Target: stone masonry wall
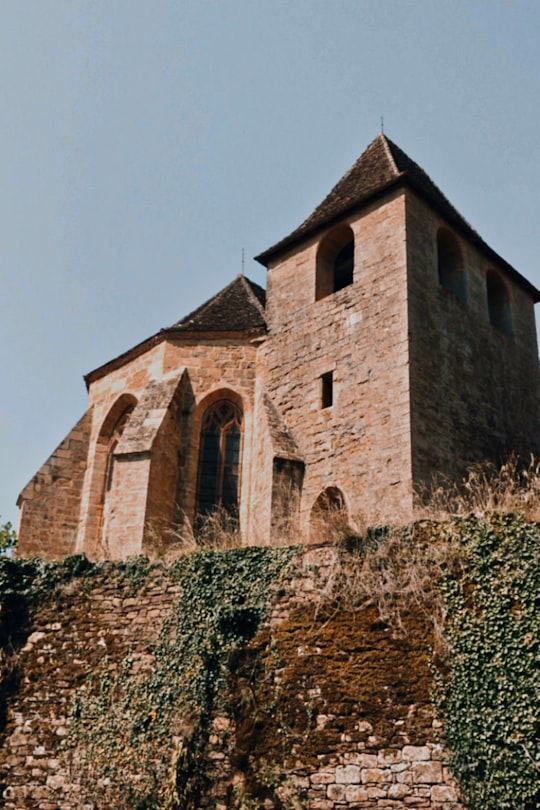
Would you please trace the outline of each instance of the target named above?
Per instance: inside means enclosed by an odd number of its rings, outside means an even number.
[[[252,699],[257,710],[252,729],[241,712],[237,716],[237,743],[232,758],[249,756],[253,771],[241,774],[227,771],[236,787],[245,786],[253,792],[260,772],[264,772],[273,756],[283,756],[288,777],[277,792],[284,805],[312,810],[396,810],[410,808],[425,810],[463,810],[457,785],[448,770],[441,740],[441,725],[431,705],[432,674],[427,656],[425,627],[419,618],[403,614],[405,636],[396,635],[382,625],[376,611],[327,613],[324,608],[324,594],[332,584],[338,552],[334,546],[320,546],[300,551],[290,578],[272,604],[268,624],[251,643],[245,662],[249,671],[254,665],[251,651],[262,658],[261,676],[254,682]],[[205,807],[226,810],[226,778],[215,785],[215,800],[210,799]],[[295,739],[287,756],[284,751],[283,737],[291,733]],[[243,668],[238,666],[238,686],[243,687]],[[270,810],[274,805],[261,799],[260,807]],[[269,708],[267,716],[261,708],[267,701]],[[296,795],[300,803],[286,805]]]
[[[119,559],[144,552],[148,534],[155,536],[171,529],[173,522],[176,491],[177,461],[181,421],[179,417],[185,373],[176,372],[172,377],[152,382],[147,387],[129,421],[115,450],[106,501],[106,512],[102,535],[107,549],[106,558]]]
[[[240,486],[240,524],[243,535],[263,544],[269,542],[273,447],[263,398],[255,396],[257,342],[226,335],[221,339],[198,334],[191,341],[186,338],[157,345],[91,379],[89,394],[89,411],[85,419],[84,446],[76,444],[81,428],[70,434],[20,497],[23,508],[19,546],[22,556],[38,553],[55,558],[74,552],[85,553],[92,559],[122,558],[139,553],[160,554],[167,549],[151,547],[156,534],[174,544],[174,530],[185,518],[193,520],[196,508],[200,427],[204,411],[216,398],[229,397],[243,408],[242,460]],[[107,439],[103,432],[117,409],[121,414],[124,404],[135,408],[114,456],[110,483],[105,487]],[[57,525],[61,531],[54,537],[47,527]],[[136,431],[138,435],[127,442],[128,435]],[[59,469],[61,481],[56,483]]]
[[[234,806],[232,795],[252,790],[254,782],[280,755],[281,783],[275,794],[296,803],[289,806],[306,810],[459,810],[458,792],[445,765],[445,757],[429,696],[426,645],[418,624],[410,623],[408,637],[392,638],[369,611],[365,617],[344,614],[334,623],[320,609],[319,595],[333,568],[336,550],[330,547],[299,551],[291,577],[274,595],[268,620],[232,669],[232,688],[239,689],[237,707],[232,716],[215,716],[205,766],[211,787],[200,803],[200,810],[228,810]],[[5,810],[92,810],[94,805],[82,802],[75,768],[72,772],[65,744],[75,690],[83,688],[88,674],[102,667],[115,674],[128,653],[135,673],[153,666],[152,645],[179,592],[166,570],[155,566],[151,579],[140,587],[122,570],[106,564],[83,584],[75,580],[62,587],[56,598],[42,604],[32,617],[19,657],[21,677],[18,688],[7,695],[7,719],[0,737],[0,784]],[[255,652],[262,663],[261,676],[252,683],[257,706],[263,707],[270,696],[267,715],[241,701],[243,664],[252,671]],[[299,736],[287,756],[283,753],[284,726]],[[273,810],[276,802],[261,797],[260,810]],[[310,717],[310,733],[302,733],[303,715]]]
[[[253,460],[253,453],[257,453],[254,432],[254,416],[256,348],[250,341],[206,339],[198,337],[192,342],[167,343],[164,361],[164,374],[183,364],[188,370],[193,400],[190,413],[185,415],[182,427],[183,437],[179,455],[178,486],[178,505],[191,521],[195,516],[200,427],[204,411],[216,398],[231,397],[241,406],[243,414],[242,473],[240,484],[240,522],[243,532],[247,529],[250,489],[253,485],[253,477],[249,474]]]
[[[55,599],[38,610],[32,621],[31,631],[20,653],[22,677],[18,690],[8,701],[7,723],[1,736],[1,783],[5,808],[39,808],[43,810],[69,810],[80,807],[77,785],[70,780],[68,763],[61,761],[64,740],[69,726],[69,716],[76,687],[82,685],[89,674],[107,659],[109,671],[116,672],[120,663],[128,653],[133,657],[135,669],[147,666],[152,660],[148,647],[166,615],[178,589],[169,581],[157,579],[137,593],[127,580],[105,568],[102,576],[94,581],[88,589],[70,583]]]
[[[151,551],[151,533],[163,529],[164,519],[168,522],[167,530],[172,528],[173,518],[183,514],[192,520],[195,509],[200,422],[204,408],[216,396],[235,396],[241,404],[244,415],[243,466],[247,473],[241,481],[241,525],[246,528],[249,491],[253,477],[249,475],[253,442],[252,434],[256,347],[250,343],[226,338],[219,340],[197,336],[196,340],[163,343],[93,381],[90,386],[89,402],[94,407],[88,461],[82,494],[77,549],[94,557],[104,557],[103,549],[109,544],[113,558]],[[180,374],[186,368],[180,400],[172,403],[168,412],[159,414],[162,423],[156,431],[156,441],[139,453],[122,455],[122,443],[118,448],[118,457],[114,473],[118,480],[108,495],[105,508],[100,502],[103,491],[103,464],[96,451],[102,425],[120,397],[132,396],[143,407],[154,382]],[[99,538],[103,526],[115,535],[110,538]],[[150,421],[157,419],[158,411],[149,411],[147,416]],[[167,470],[159,469],[167,459]],[[105,513],[107,521],[100,519],[101,512]],[[137,405],[132,418],[137,419]],[[131,541],[125,536],[130,531]]]
[[[491,461],[502,464],[513,451],[526,460],[540,451],[539,398],[539,373],[533,305],[531,297],[502,273],[510,293],[514,338],[509,338],[489,322],[486,288],[486,272],[491,268],[497,269],[490,259],[456,233],[462,253],[466,279],[467,299],[465,304],[439,283],[437,267],[437,230],[445,223],[426,205],[409,191],[407,197],[408,290],[411,350],[410,362],[411,414],[414,477],[416,481],[430,481],[434,470],[459,479],[472,462]]]
[[[19,541],[18,546],[20,554],[28,557],[43,554],[45,549],[47,556],[59,559],[75,551],[79,515],[90,436],[92,413],[89,409],[51,455],[21,493],[19,503],[21,509],[18,532]]]
[[[161,343],[107,374],[92,381],[89,387],[89,402],[93,407],[93,417],[91,438],[80,513],[77,543],[77,551],[85,553],[91,558],[103,556],[102,548],[103,544],[102,532],[103,520],[113,504],[103,504],[105,466],[100,449],[99,438],[107,419],[121,398],[130,397],[133,404],[138,402],[153,379],[161,379],[162,373],[164,348]],[[139,507],[140,514],[144,517],[144,505],[134,504],[130,497],[128,507],[131,513]],[[148,474],[147,467],[143,465],[142,474]],[[130,553],[137,553],[132,548]],[[131,514],[128,519],[131,524]]]
[[[355,234],[354,283],[319,300],[315,301],[316,253],[324,234],[272,265],[268,274],[267,313],[269,336],[261,351],[261,373],[266,376],[268,390],[296,440],[306,464],[302,509],[305,522],[309,521],[310,510],[321,491],[330,486],[341,488],[351,513],[362,513],[370,523],[411,519],[412,504],[408,359],[405,207],[403,192],[396,192],[347,220]],[[321,375],[333,371],[334,402],[331,407],[321,408]]]

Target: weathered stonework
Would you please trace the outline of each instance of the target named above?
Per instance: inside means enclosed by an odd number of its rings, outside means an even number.
[[[39,471],[20,496],[19,554],[58,558],[79,550],[96,559],[121,558],[136,554],[167,555],[180,536],[214,505],[236,515],[246,543],[278,543],[290,536],[316,537],[316,516],[321,509],[338,509],[350,524],[405,523],[414,517],[415,492],[438,476],[460,480],[472,463],[503,463],[513,452],[525,460],[540,453],[538,361],[533,309],[540,293],[482,241],[416,163],[381,134],[306,221],[297,230],[257,258],[268,268],[267,293],[241,276],[187,317],[87,375],[90,408],[81,423]],[[221,401],[231,403],[239,417],[239,444],[227,445],[228,427],[210,437],[204,420]]]
[[[24,489],[19,497],[18,503],[21,508],[20,525],[24,527],[23,551],[26,556],[56,556],[61,557],[72,553],[76,541],[83,488],[83,483],[87,466],[93,410],[89,409]]]
[[[405,196],[400,192],[366,210],[350,224],[355,233],[358,282],[318,301],[314,300],[317,239],[269,267],[267,315],[270,335],[261,349],[267,387],[288,424],[306,462],[303,497],[303,521],[308,524],[310,511],[319,493],[331,485],[345,493],[349,513],[369,516],[370,523],[406,519],[412,515],[413,480],[411,467],[408,334],[406,285]],[[334,402],[332,408],[320,408],[320,376],[331,369],[334,377]]]
[[[537,452],[534,437],[538,430],[537,350],[534,335],[533,300],[516,284],[508,284],[512,301],[514,336],[510,338],[494,328],[489,322],[486,305],[485,272],[489,263],[474,245],[461,242],[466,269],[467,303],[463,302],[438,283],[437,277],[427,271],[436,260],[435,235],[444,222],[414,195],[409,194],[407,201],[408,262],[415,272],[408,277],[408,300],[410,328],[410,367],[412,458],[415,481],[427,481],[438,471],[453,477],[462,475],[469,464],[489,459],[502,464],[513,452],[526,459],[531,452]]]
[[[393,639],[381,629],[373,630],[369,613],[344,618],[349,634],[324,634],[327,618],[317,625],[319,591],[335,564],[335,547],[306,549],[297,556],[290,579],[274,594],[267,622],[251,644],[262,657],[275,662],[265,673],[263,688],[278,689],[274,696],[287,694],[289,679],[294,697],[294,714],[311,716],[311,731],[283,762],[277,795],[292,797],[303,810],[379,810],[417,808],[424,810],[462,810],[458,789],[447,768],[439,730],[423,672],[429,673],[425,638]],[[153,646],[179,592],[166,569],[156,568],[150,581],[138,588],[122,573],[108,565],[85,582],[72,581],[34,613],[28,635],[19,654],[20,684],[7,698],[7,722],[0,736],[0,781],[5,810],[106,810],[82,797],[76,752],[66,746],[74,695],[84,689],[87,675],[107,671],[114,677],[129,654],[133,674],[153,668]],[[233,796],[250,795],[249,770],[240,765],[247,750],[260,768],[265,767],[265,747],[274,731],[253,717],[254,706],[243,716],[214,715],[205,757],[198,767],[205,769],[210,785],[200,801],[200,810],[230,810],[234,805]],[[275,801],[261,798],[260,808],[275,810]],[[363,698],[360,686],[374,680],[373,686]],[[249,732],[249,720],[259,723],[255,737]],[[301,622],[302,611],[308,617],[312,633]],[[345,674],[341,683],[333,678],[340,668]],[[276,711],[271,709],[267,720],[272,725]]]

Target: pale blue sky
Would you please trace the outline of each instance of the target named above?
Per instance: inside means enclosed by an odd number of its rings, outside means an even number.
[[[0,268],[2,283],[0,318],[1,373],[0,382],[0,521],[17,520],[16,495],[85,410],[86,393],[82,375],[167,325],[171,324],[225,285],[241,270],[242,247],[246,255],[245,274],[264,285],[264,270],[250,259],[288,233],[303,220],[378,133],[382,114],[386,133],[428,172],[457,208],[490,245],[535,284],[540,286],[540,1],[519,0],[196,0],[0,0]]]

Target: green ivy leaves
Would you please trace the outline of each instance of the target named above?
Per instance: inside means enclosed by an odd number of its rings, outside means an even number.
[[[205,551],[181,558],[167,572],[180,588],[180,595],[161,631],[154,652],[155,660],[152,669],[141,677],[133,673],[130,660],[126,659],[117,678],[104,669],[98,684],[77,697],[72,714],[71,741],[75,750],[85,750],[85,760],[79,765],[79,774],[95,798],[97,790],[110,805],[120,808],[194,808],[204,785],[204,769],[201,764],[208,743],[211,722],[215,712],[220,709],[227,693],[228,662],[233,651],[244,645],[255,633],[266,616],[271,585],[287,565],[295,550],[250,547],[226,551]]]
[[[514,515],[494,514],[481,521],[473,518],[455,523],[450,530],[461,546],[463,566],[461,575],[447,575],[442,584],[448,615],[446,631],[451,643],[450,677],[442,686],[439,694],[446,740],[451,753],[451,765],[461,784],[471,810],[533,810],[540,803],[540,713],[540,527]]]

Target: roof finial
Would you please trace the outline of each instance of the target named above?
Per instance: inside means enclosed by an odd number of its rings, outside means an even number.
[[[245,271],[245,250],[246,249],[242,248],[242,259],[241,264],[242,268],[241,275],[244,276],[245,274],[244,269]]]
[[[384,119],[382,115],[381,116],[381,134],[384,134]]]

